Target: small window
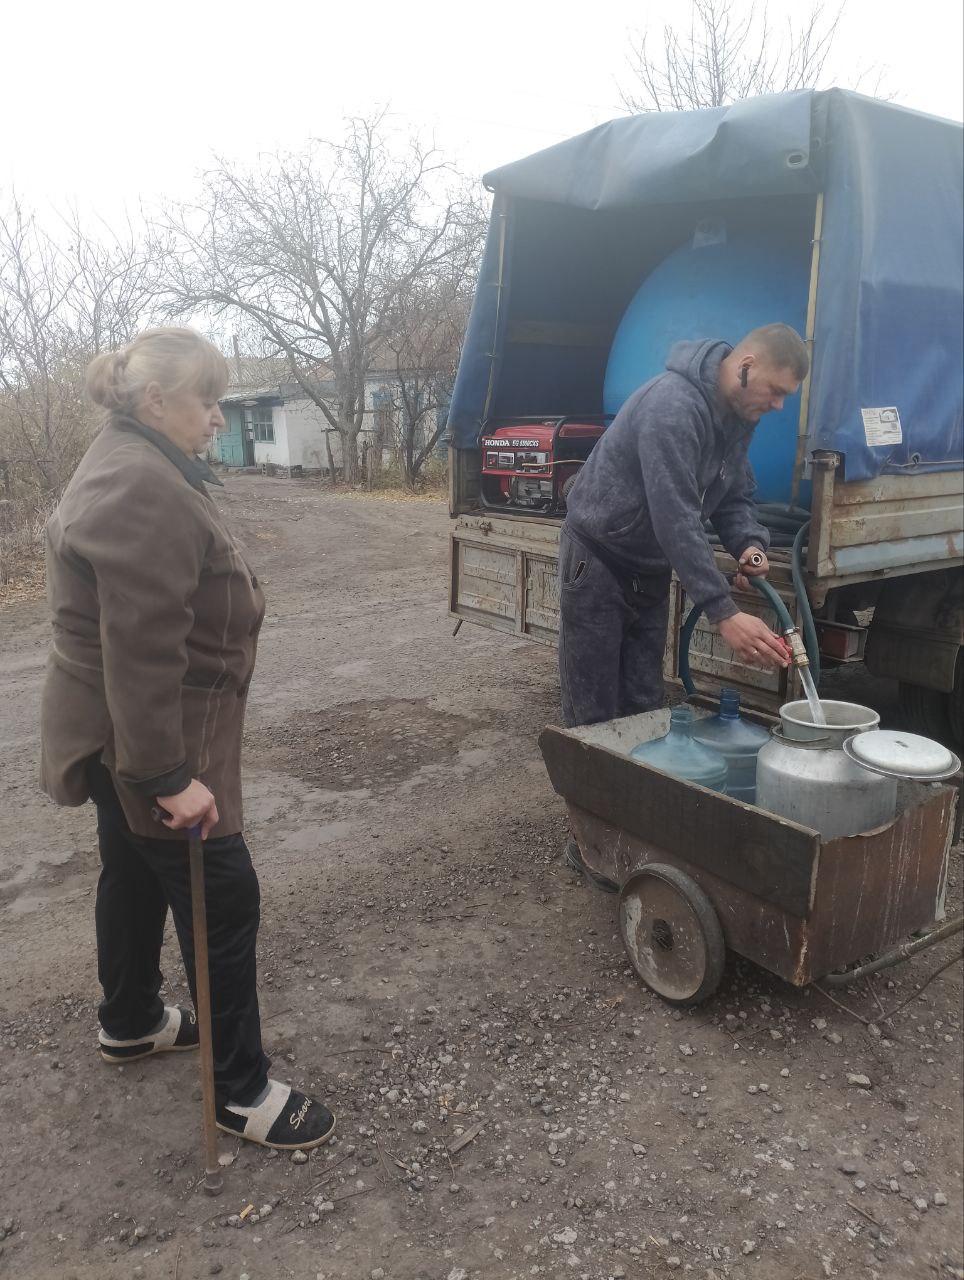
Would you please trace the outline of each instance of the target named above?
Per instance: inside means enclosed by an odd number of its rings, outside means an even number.
[[[271,443],[275,442],[273,418],[273,409],[269,407],[258,406],[258,407],[244,409],[245,423],[251,434],[251,438],[256,442]]]

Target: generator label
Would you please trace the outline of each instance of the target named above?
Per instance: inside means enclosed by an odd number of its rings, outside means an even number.
[[[902,430],[897,407],[885,407],[883,408],[862,408],[861,412],[867,445],[871,447],[898,444],[902,443]]]
[[[487,448],[539,448],[542,443],[539,439],[527,438],[484,438],[482,442],[482,447]]]

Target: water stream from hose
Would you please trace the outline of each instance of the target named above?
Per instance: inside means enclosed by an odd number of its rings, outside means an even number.
[[[801,681],[811,712],[812,722],[817,725],[825,726],[827,723],[810,670],[807,666],[801,666],[799,670]]]

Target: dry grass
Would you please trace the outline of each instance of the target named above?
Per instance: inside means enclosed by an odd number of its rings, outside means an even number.
[[[46,593],[45,567],[42,557],[38,557],[33,563],[22,565],[8,581],[0,583],[0,610],[12,605],[42,600]]]
[[[365,481],[351,486],[341,484],[329,490],[337,496],[370,498],[383,501],[426,502],[436,503],[447,501],[447,468],[433,458],[423,469],[415,491],[409,488],[402,482],[398,467],[385,467],[375,479],[370,489]]]
[[[338,497],[373,499],[383,501],[395,501],[438,504],[446,501],[446,494],[443,488],[413,491],[403,486],[390,486],[368,489],[364,486],[354,487],[341,485],[327,490]]]
[[[55,504],[53,496],[23,496],[0,501],[0,605],[40,599],[45,593],[45,578],[43,554],[45,524]]]

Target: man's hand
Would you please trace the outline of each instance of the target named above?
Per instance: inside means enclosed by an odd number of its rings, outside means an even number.
[[[752,665],[759,665],[770,669],[790,666],[784,641],[773,633],[761,619],[749,614],[740,612],[718,623],[719,633],[740,660]]]
[[[737,590],[746,591],[750,590],[749,578],[768,574],[770,567],[766,554],[757,546],[751,545],[742,554],[738,560],[740,571],[734,579],[733,585]],[[752,563],[753,560],[760,560],[757,564]]]
[[[163,819],[163,824],[173,831],[201,825],[201,836],[204,840],[220,820],[214,797],[208,788],[194,778],[186,789],[172,796],[157,796],[157,802],[170,816]]]

